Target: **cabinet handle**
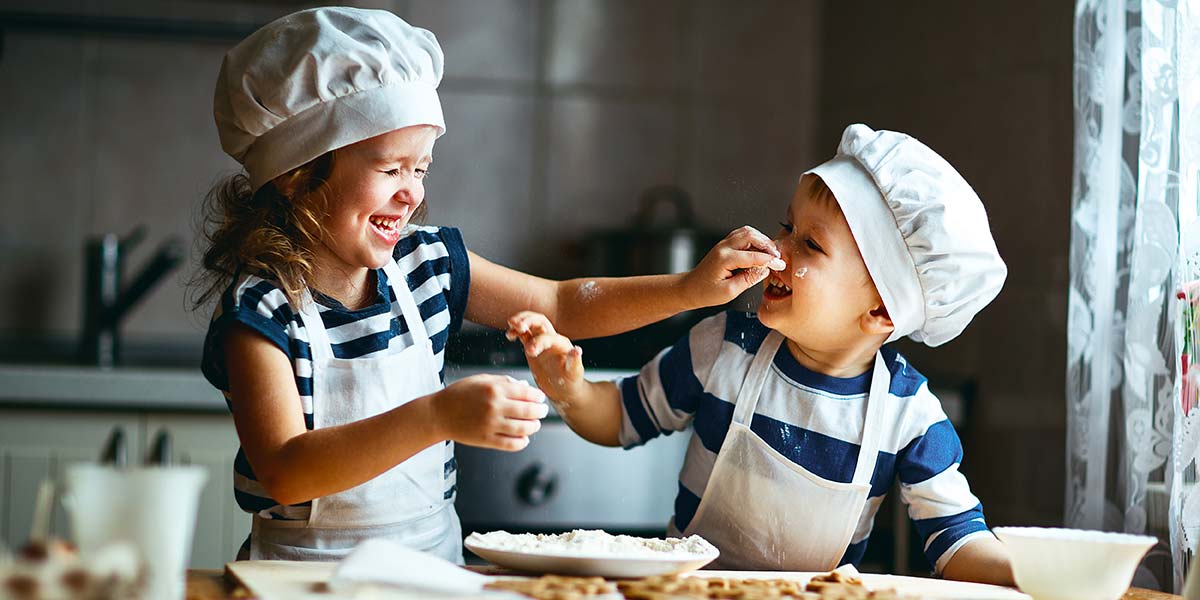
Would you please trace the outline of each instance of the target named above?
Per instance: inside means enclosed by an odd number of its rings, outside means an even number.
[[[111,432],[101,452],[100,461],[103,464],[111,464],[114,466],[122,468],[128,466],[128,445],[123,427],[117,426]]]
[[[173,453],[172,442],[169,434],[166,429],[159,429],[146,460],[146,465],[165,466],[170,466],[173,462]]]

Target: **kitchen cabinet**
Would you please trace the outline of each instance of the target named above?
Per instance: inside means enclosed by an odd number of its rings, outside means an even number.
[[[232,490],[232,463],[238,444],[232,419],[228,414],[173,412],[81,410],[1,407],[0,412],[0,536],[9,546],[18,546],[29,536],[38,484],[48,476],[60,482],[65,467],[74,462],[96,461],[112,430],[120,427],[125,435],[130,461],[142,461],[160,430],[169,434],[175,462],[205,466],[208,477],[201,499],[190,564],[190,568],[218,568],[233,558],[250,525],[250,517],[236,506]],[[60,502],[56,502],[51,521],[51,533],[70,538],[69,519]]]
[[[250,531],[251,517],[235,504],[233,489],[233,462],[239,443],[231,414],[191,414],[147,413],[144,417],[144,436],[148,446],[160,430],[168,433],[172,442],[175,462],[203,466],[209,475],[199,503],[196,528],[190,564],[192,568],[220,568],[235,557],[238,549]]]
[[[96,460],[111,431],[118,426],[124,430],[129,449],[140,447],[139,417],[133,413],[114,413],[5,409],[0,412],[0,537],[11,546],[18,546],[28,538],[34,512],[35,498],[40,482],[48,477],[59,481],[66,466],[74,462]],[[70,527],[61,503],[56,502],[50,525],[52,534],[65,535]]]

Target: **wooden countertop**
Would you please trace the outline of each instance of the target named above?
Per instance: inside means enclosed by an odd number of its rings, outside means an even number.
[[[186,600],[244,600],[251,597],[247,591],[234,585],[225,578],[223,571],[217,570],[192,570],[188,572]],[[1131,588],[1120,600],[1182,600],[1182,596],[1138,588]]]

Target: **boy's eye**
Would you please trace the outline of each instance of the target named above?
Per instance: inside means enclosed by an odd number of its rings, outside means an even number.
[[[794,226],[790,223],[784,222],[780,222],[779,224],[783,230],[789,234],[793,232]]]
[[[401,174],[399,169],[391,169],[383,172],[390,177],[397,177]]]
[[[429,169],[421,169],[419,168],[414,170],[416,179],[423,179],[429,176]]]

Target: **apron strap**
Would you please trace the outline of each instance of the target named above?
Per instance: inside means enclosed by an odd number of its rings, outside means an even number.
[[[413,345],[419,345],[424,343],[429,339],[428,334],[413,295],[407,284],[407,279],[401,272],[397,263],[394,259],[390,259],[382,268],[388,279],[388,283],[392,290],[413,340]]]
[[[413,340],[414,345],[424,344],[429,338],[418,308],[411,292],[408,288],[406,279],[400,270],[395,260],[389,260],[382,269],[387,275],[389,286],[392,290]],[[324,323],[320,316],[320,308],[307,287],[303,292],[302,301],[303,308],[299,312],[303,324],[308,333],[311,357],[314,363],[326,361],[333,357],[332,349]]]
[[[310,351],[310,363],[314,368],[319,364],[323,364],[332,358],[332,348],[323,321],[320,316],[318,304],[307,287],[303,291],[301,299],[302,304],[299,314],[308,335]]]
[[[863,435],[852,483],[869,485],[874,474],[883,428],[884,411],[890,386],[890,373],[881,354],[877,350],[874,362],[864,421]],[[770,371],[770,366],[784,339],[779,332],[771,329],[756,353],[737,398],[732,422],[749,427],[766,379]]]
[[[857,463],[852,483],[870,485],[876,465],[883,427],[883,413],[890,387],[890,373],[880,352],[877,351],[874,362],[872,379],[867,401],[862,441],[859,451]]]
[[[733,418],[733,422],[749,427],[763,386],[770,369],[771,363],[781,345],[784,338],[780,333],[771,329],[760,346],[753,359],[745,380],[737,396]]]

